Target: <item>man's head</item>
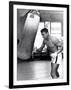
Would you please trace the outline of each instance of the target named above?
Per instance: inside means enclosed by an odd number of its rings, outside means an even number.
[[[48,36],[49,35],[48,30],[47,28],[43,28],[41,31],[41,33],[44,39],[46,39]]]

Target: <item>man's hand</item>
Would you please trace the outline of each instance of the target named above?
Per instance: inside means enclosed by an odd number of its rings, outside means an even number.
[[[38,49],[37,48],[36,53],[41,53],[42,51]]]

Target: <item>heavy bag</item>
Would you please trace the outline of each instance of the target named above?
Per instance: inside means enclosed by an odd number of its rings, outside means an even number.
[[[29,12],[27,15],[27,17],[25,21],[24,27],[22,32],[22,36],[20,46],[21,47],[17,48],[17,54],[18,58],[21,58],[19,59],[25,60],[29,59],[32,55],[33,45],[34,47],[34,42],[37,31],[40,20],[40,15],[38,11],[32,11],[33,12]]]

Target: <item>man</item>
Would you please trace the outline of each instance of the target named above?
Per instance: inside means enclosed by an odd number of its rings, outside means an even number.
[[[45,28],[41,30],[41,33],[44,39],[42,44],[40,48],[38,50],[37,48],[37,53],[38,51],[41,52],[46,44],[47,48],[47,50],[48,50],[51,57],[51,77],[54,78],[58,78],[59,76],[58,70],[59,64],[57,63],[58,61],[58,54],[61,53],[62,49],[63,51],[63,45],[62,41],[60,41],[55,37],[50,36],[48,31],[49,30]]]

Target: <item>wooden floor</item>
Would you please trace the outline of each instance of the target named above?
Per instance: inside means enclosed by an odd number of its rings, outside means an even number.
[[[36,60],[34,61],[26,61],[28,62],[24,61],[19,61],[17,65],[17,80],[33,80],[42,79],[40,80],[45,79],[47,79],[45,78],[50,79],[51,78],[50,73],[51,68],[51,64],[49,60],[48,61],[44,60],[43,61],[41,60]]]

